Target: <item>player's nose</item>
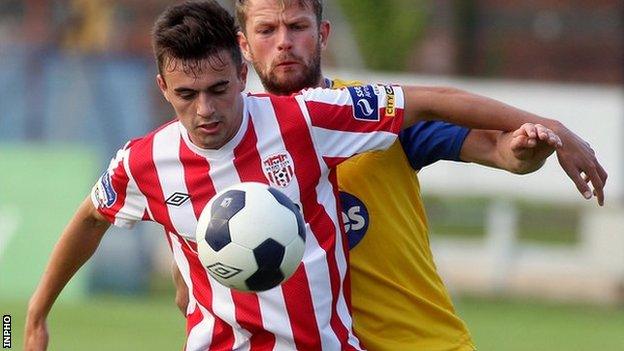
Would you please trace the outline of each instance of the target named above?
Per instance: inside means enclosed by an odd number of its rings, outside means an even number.
[[[208,117],[212,116],[215,112],[215,109],[213,104],[210,98],[207,97],[206,94],[202,93],[199,96],[197,104],[197,115],[201,117]]]
[[[293,44],[292,35],[288,29],[289,28],[280,27],[279,31],[278,32],[278,49],[281,50],[289,50],[292,48]]]

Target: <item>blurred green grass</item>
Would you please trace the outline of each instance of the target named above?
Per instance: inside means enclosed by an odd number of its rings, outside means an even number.
[[[560,305],[520,300],[489,300],[473,298],[459,298],[456,305],[459,313],[466,321],[480,350],[521,351],[585,351],[589,350],[616,351],[624,350],[624,309],[605,308],[569,305]],[[50,350],[119,350],[180,350],[184,342],[184,322],[173,302],[173,293],[155,296],[135,298],[125,297],[97,297],[81,302],[61,303],[54,308],[49,319],[51,337]],[[13,349],[21,349],[25,307],[25,302],[0,302],[0,312],[13,314]]]
[[[585,306],[522,300],[507,300],[501,299],[489,300],[470,298],[455,299],[457,310],[467,324],[479,349],[486,351],[490,350],[507,351],[587,351],[591,350],[612,351],[624,351],[624,308]]]
[[[98,296],[78,302],[59,302],[54,306],[48,319],[48,327],[50,334],[49,351],[82,350],[98,351],[153,350],[182,350],[184,343],[185,321],[175,305],[172,292],[171,295],[138,297],[108,296]],[[27,302],[0,302],[0,312],[4,314],[11,313],[13,320],[13,349],[22,349],[26,307]]]

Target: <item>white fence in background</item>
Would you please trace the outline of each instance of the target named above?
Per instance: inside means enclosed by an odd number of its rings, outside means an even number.
[[[419,172],[423,193],[444,196],[485,196],[492,199],[487,215],[485,240],[450,240],[432,236],[432,244],[439,270],[453,291],[483,294],[507,294],[544,297],[562,300],[615,303],[624,301],[624,92],[621,87],[568,84],[551,84],[510,81],[490,81],[404,75],[378,74],[367,72],[328,72],[329,76],[350,79],[407,84],[452,86],[494,98],[535,113],[559,120],[590,143],[610,176],[606,187],[607,205],[599,209],[595,202],[585,201],[561,169],[555,157],[551,157],[543,168],[534,174],[519,176],[488,168],[442,161]],[[581,242],[573,247],[518,244],[517,231],[521,227],[513,201],[518,199],[581,204]],[[258,91],[262,89],[256,78],[251,76],[248,87],[250,91]]]

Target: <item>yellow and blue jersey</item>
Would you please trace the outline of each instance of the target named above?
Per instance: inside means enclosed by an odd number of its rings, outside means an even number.
[[[427,165],[440,160],[459,160],[459,152],[469,129],[441,122],[422,122],[401,132],[398,141],[387,150],[364,153],[342,163],[338,168],[338,178],[343,212],[342,217],[349,241],[353,315],[355,332],[368,350],[409,351],[419,350],[436,351],[471,351],[475,348],[466,325],[457,315],[445,286],[437,272],[430,248],[427,222],[416,171]],[[358,83],[334,80],[331,86],[337,88]]]

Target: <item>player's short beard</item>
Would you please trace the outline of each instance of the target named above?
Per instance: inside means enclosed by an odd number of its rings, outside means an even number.
[[[304,69],[301,75],[299,75],[293,79],[283,79],[281,80],[274,74],[272,69],[268,69],[266,72],[254,62],[253,65],[266,91],[273,94],[282,95],[289,95],[297,92],[305,88],[316,87],[321,79],[321,51],[320,42],[319,42],[313,56],[308,65],[304,65]]]

